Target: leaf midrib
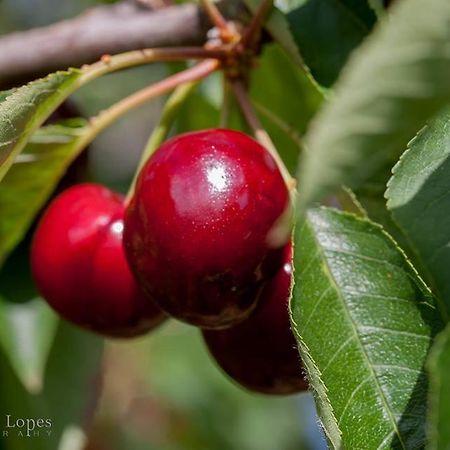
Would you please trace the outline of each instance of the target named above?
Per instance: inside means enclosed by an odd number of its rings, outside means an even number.
[[[314,233],[312,233],[312,238],[315,242],[322,255],[323,265],[324,270],[334,289],[338,298],[342,303],[353,332],[356,338],[356,340],[369,369],[372,378],[374,379],[377,390],[378,391],[393,428],[392,432],[396,434],[403,450],[407,450],[404,442],[398,428],[396,420],[385,395],[379,383],[375,372],[373,369],[370,358],[361,342],[360,336],[355,322],[346,304],[344,297],[341,295],[339,287],[333,275],[327,259],[325,255],[326,250],[322,247],[320,243],[316,238]],[[310,222],[313,229],[315,229],[314,225]]]

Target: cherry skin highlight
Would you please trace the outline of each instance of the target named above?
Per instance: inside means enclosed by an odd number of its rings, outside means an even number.
[[[308,385],[303,377],[299,354],[296,345],[295,339],[290,328],[288,305],[292,272],[292,253],[290,244],[285,247],[284,263],[277,273],[265,287],[262,293],[260,301],[256,309],[249,318],[234,327],[223,330],[203,330],[204,339],[212,355],[222,369],[234,380],[242,386],[252,391],[268,394],[281,395],[290,394],[306,390]]]
[[[126,252],[131,266],[146,291],[165,312],[178,319],[200,327],[216,329],[228,327],[246,318],[256,305],[259,293],[266,279],[274,273],[282,256],[282,248],[289,238],[288,234],[275,244],[270,239],[279,218],[289,210],[289,193],[273,158],[260,144],[242,133],[230,130],[214,129],[179,135],[163,144],[151,157],[141,171],[133,198],[126,212],[124,240]]]
[[[31,250],[31,269],[39,292],[58,313],[68,321],[101,334],[114,337],[130,337],[146,333],[164,320],[166,316],[140,289],[129,268],[123,248],[123,223],[124,209],[123,198],[102,186],[94,184],[82,184],[71,187],[55,198],[43,215],[34,234]]]

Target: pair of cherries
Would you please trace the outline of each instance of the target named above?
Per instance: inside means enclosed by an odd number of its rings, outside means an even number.
[[[54,199],[41,219],[33,240],[31,255],[32,271],[40,293],[62,317],[80,326],[108,336],[131,337],[148,332],[170,316],[202,328],[206,344],[221,367],[233,378],[249,389],[269,393],[283,394],[305,389],[294,338],[289,326],[288,301],[291,286],[292,254],[288,235],[280,236],[280,223],[290,207],[289,193],[273,158],[261,145],[244,134],[232,130],[214,129],[180,135],[166,142],[152,156],[141,171],[132,200],[126,206],[122,197],[99,185],[83,184],[70,188]]]

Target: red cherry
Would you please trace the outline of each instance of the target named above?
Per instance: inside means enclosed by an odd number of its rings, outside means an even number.
[[[206,328],[223,328],[243,320],[254,307],[261,287],[266,278],[274,272],[279,264],[283,246],[290,236],[274,245],[271,241],[271,233],[276,227],[277,220],[289,207],[289,196],[286,186],[273,158],[260,144],[242,133],[230,130],[214,129],[180,135],[164,143],[146,163],[139,177],[134,197],[126,213],[124,242],[130,264],[144,287],[161,308],[174,317],[192,324]]]
[[[122,244],[124,207],[123,198],[104,187],[93,184],[82,184],[71,187],[58,196],[50,205],[41,219],[33,239],[31,250],[31,266],[34,279],[41,294],[56,311],[66,319],[78,325],[106,335],[120,337],[130,337],[145,333],[160,323],[166,316],[140,290],[128,266]]]
[[[300,359],[295,340],[290,327],[288,305],[292,272],[292,252],[290,243],[285,249],[285,262],[264,289],[258,307],[249,318],[234,327],[223,330],[203,330],[203,335],[210,352],[223,370],[234,380],[249,390],[269,394],[283,395],[302,391],[307,389],[307,384],[302,374]]]

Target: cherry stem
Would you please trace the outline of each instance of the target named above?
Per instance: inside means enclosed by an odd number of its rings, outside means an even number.
[[[193,81],[178,86],[165,103],[158,125],[156,126],[151,134],[143,152],[133,180],[128,191],[125,203],[127,205],[133,195],[138,175],[146,162],[167,137],[176,116],[181,107],[197,85],[199,81]]]
[[[262,28],[267,17],[269,13],[273,7],[273,0],[263,0],[259,6],[257,10],[250,23],[245,30],[243,35],[240,41],[240,43],[244,48],[251,47],[254,42],[253,42],[256,38],[257,34]]]
[[[153,84],[123,99],[109,108],[100,113],[100,114],[91,120],[94,127],[102,129],[108,126],[130,110],[137,107],[150,100],[158,96],[166,93],[174,89],[181,84],[202,79],[209,75],[220,67],[220,61],[213,59],[209,59],[199,63],[194,66],[170,76],[159,82]]]
[[[228,35],[229,33],[229,28],[226,20],[220,11],[217,7],[212,0],[200,0],[200,2],[213,24],[218,28],[221,33]]]
[[[263,127],[254,109],[244,84],[241,80],[232,80],[231,85],[239,105],[243,113],[245,118],[253,132],[257,141],[263,145],[275,160],[277,164],[289,191],[293,191],[296,186],[296,182],[289,172],[278,152],[272,140],[269,135]]]
[[[230,95],[230,87],[228,83],[225,78],[225,75],[223,75],[224,79],[222,84],[223,88],[223,95],[221,108],[220,113],[219,126],[222,128],[227,128],[229,125],[231,114],[233,98]]]
[[[154,48],[138,50],[123,53],[112,56],[104,55],[101,60],[91,65],[83,66],[82,69],[83,73],[77,86],[79,87],[106,74],[116,71],[135,66],[156,62],[179,61],[183,61],[191,59],[215,59],[222,60],[228,57],[228,51],[223,49],[209,49],[201,47],[174,47],[172,48]]]

